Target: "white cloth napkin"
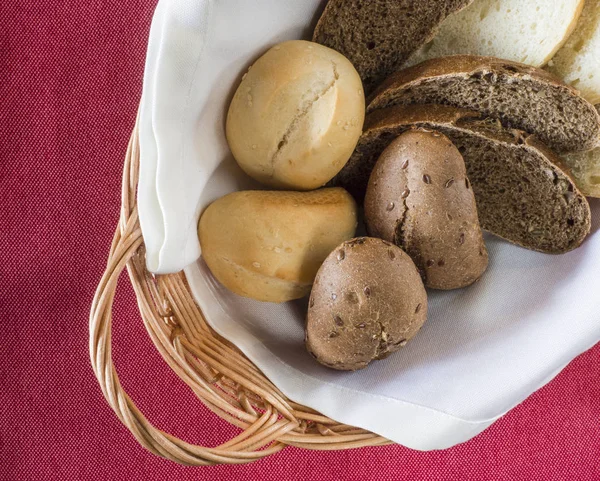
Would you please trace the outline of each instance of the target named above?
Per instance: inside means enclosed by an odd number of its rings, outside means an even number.
[[[156,8],[150,33],[140,114],[140,144],[141,164],[138,199],[140,221],[147,250],[147,268],[154,273],[176,273],[199,257],[200,251],[196,230],[199,214],[207,204],[220,195],[210,186],[210,177],[217,168],[229,169],[232,163],[224,135],[224,124],[229,100],[243,71],[268,48],[282,41],[306,36],[322,0],[161,0]],[[231,188],[238,186],[238,180],[231,176]]]
[[[243,72],[265,49],[283,40],[306,37],[322,4],[319,0],[160,0],[151,29],[140,118],[141,167],[138,200],[141,225],[147,249],[149,270],[160,274],[184,269],[198,304],[215,330],[237,345],[288,397],[345,423],[368,429],[409,447],[422,450],[445,448],[470,439],[555,376],[568,362],[600,340],[600,297],[598,293],[600,256],[600,202],[593,202],[594,233],[579,250],[559,257],[526,251],[495,238],[487,237],[491,263],[483,279],[471,288],[452,292],[430,292],[430,317],[417,337],[399,352],[356,373],[334,372],[315,363],[303,347],[304,301],[279,305],[256,302],[233,295],[215,281],[201,259],[195,226],[200,212],[211,201],[231,191],[255,187],[231,157],[224,136],[224,120],[228,103]]]

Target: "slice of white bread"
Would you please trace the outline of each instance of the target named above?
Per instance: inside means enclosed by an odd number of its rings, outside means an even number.
[[[563,160],[565,164],[569,167],[578,187],[584,195],[591,197],[600,198],[600,148],[586,152],[566,155]]]
[[[565,42],[575,27],[584,5],[584,0],[476,0],[473,4],[446,19],[434,39],[412,55],[407,65],[413,65],[432,58],[458,54],[471,54],[496,57],[519,62],[538,67],[545,65]]]
[[[586,0],[586,4],[575,31],[564,45],[548,64],[548,69],[582,92],[582,96],[592,103],[600,103],[600,0]]]
[[[591,197],[600,198],[600,147],[596,149],[584,152],[571,153],[563,155],[563,161],[570,171],[575,181],[577,186],[584,195]],[[600,113],[600,103],[595,106]]]

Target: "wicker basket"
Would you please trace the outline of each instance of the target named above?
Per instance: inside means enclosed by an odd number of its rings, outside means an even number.
[[[308,449],[333,450],[389,444],[388,440],[368,431],[341,424],[287,398],[232,344],[215,333],[206,322],[190,291],[183,274],[153,276],[145,268],[143,239],[138,218],[136,195],[139,170],[138,124],[136,124],[126,155],[122,187],[122,203],[119,223],[111,247],[106,269],[95,294],[90,315],[90,358],[96,376],[106,399],[121,421],[142,445],[153,453],[184,465],[240,464],[254,461],[279,451],[289,445]],[[222,445],[212,448],[193,445],[157,429],[145,418],[122,388],[112,361],[111,348],[112,306],[120,273],[127,268],[145,326],[157,349],[168,364],[206,406],[220,417],[243,430],[241,434]]]

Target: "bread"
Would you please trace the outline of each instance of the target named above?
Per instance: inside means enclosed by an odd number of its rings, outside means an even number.
[[[579,96],[577,91],[543,70],[495,58],[471,56],[456,56],[431,60],[395,74],[386,80],[372,96],[368,105],[368,111],[400,104],[421,103],[439,103],[474,110],[490,116],[500,118],[506,126],[520,129],[532,133],[553,149],[564,152],[591,150],[600,143],[600,116],[591,104]]]
[[[584,0],[560,0],[549,2],[545,0],[476,0],[473,4],[447,19],[442,25],[437,36],[430,42],[412,56],[407,66],[416,64],[428,59],[458,54],[470,54],[492,56],[519,62],[538,67],[543,66],[565,42],[574,28],[584,5]]]
[[[565,163],[571,171],[578,187],[585,196],[600,198],[600,149],[595,149],[591,151],[566,155],[563,159]]]
[[[312,40],[337,50],[350,59],[359,72],[367,92],[371,91],[384,78],[401,67],[415,50],[432,38],[441,22],[449,15],[463,8],[474,0],[421,0],[417,2],[410,0],[329,0],[314,32]]]
[[[483,239],[473,193],[462,156],[448,138],[437,132],[425,130],[410,130],[397,137],[381,154],[371,174],[364,203],[366,224],[369,235],[392,242],[407,252],[421,272],[426,287],[447,290],[465,287],[478,280],[485,271],[488,264],[488,255]]]
[[[342,189],[337,188],[306,192],[284,192],[252,191],[236,192],[225,196],[212,203],[202,214],[199,224],[199,237],[203,258],[214,276],[227,288],[238,295],[268,302],[282,302],[303,297],[308,294],[315,276],[321,264],[331,251],[342,242],[353,237],[357,226],[356,205],[350,195]]]
[[[375,111],[367,116],[364,132],[351,159],[337,177],[335,182],[348,188],[359,200],[364,193],[369,176],[378,157],[395,137],[412,127],[426,128],[440,131],[450,139],[462,154],[475,195],[481,227],[520,246],[548,253],[561,253],[574,249],[582,243],[590,229],[590,212],[588,203],[563,168],[561,160],[533,136],[520,131],[503,128],[498,121],[482,119],[477,113],[438,105],[408,105]]]
[[[382,359],[405,345],[421,328],[427,317],[427,295],[418,271],[409,256],[396,246],[383,240],[363,237],[344,242],[328,256],[318,273],[310,298],[306,326],[306,348],[323,365],[340,370],[355,370],[363,368],[374,359]]]
[[[548,64],[548,70],[559,76],[574,87],[580,90],[583,97],[593,104],[600,103],[600,0],[586,0],[584,9],[574,32],[564,45],[556,54]]]
[[[322,186],[338,172],[349,158],[360,135],[364,119],[365,102],[360,78],[351,63],[339,53],[320,45],[304,41],[289,41],[275,46],[259,58],[244,77],[231,102],[226,123],[226,136],[233,155],[240,166],[246,173],[260,182],[274,188],[297,190],[310,190]]]
[[[562,157],[563,162],[571,172],[577,186],[583,194],[589,197],[593,197],[600,198],[600,148],[589,151],[577,153],[567,154]],[[600,111],[600,105],[596,105],[596,109]]]

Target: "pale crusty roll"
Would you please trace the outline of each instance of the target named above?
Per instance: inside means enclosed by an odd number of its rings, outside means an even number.
[[[303,297],[309,293],[315,276],[322,263],[332,250],[342,242],[353,237],[357,224],[357,208],[353,199],[343,188],[332,188],[308,192],[245,191],[229,194],[212,203],[204,212],[199,223],[199,237],[203,258],[213,274],[223,285],[236,294],[262,301],[279,303]]]
[[[237,162],[246,173],[263,184],[276,188],[298,190],[310,190],[322,186],[338,173],[350,157],[361,133],[365,114],[365,100],[360,77],[350,62],[339,53],[326,47],[306,41],[288,41],[273,47],[255,63],[244,77],[232,100],[227,117],[226,132],[228,143]]]

